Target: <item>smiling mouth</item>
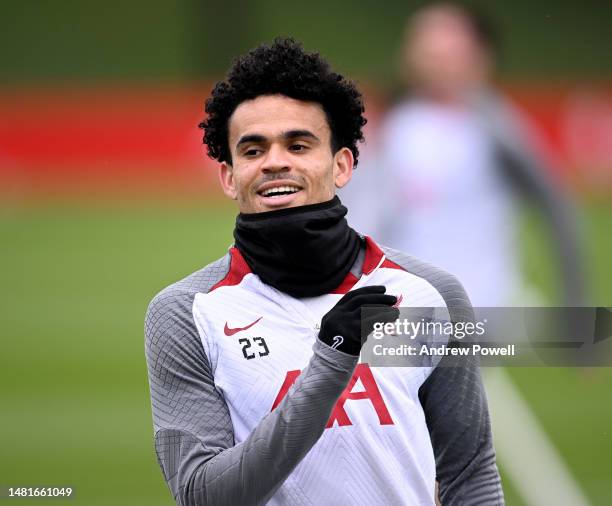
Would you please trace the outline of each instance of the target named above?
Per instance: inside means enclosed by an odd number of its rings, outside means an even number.
[[[302,188],[296,186],[290,185],[283,185],[285,186],[280,186],[266,189],[258,193],[259,195],[267,198],[271,198],[284,196],[294,194],[302,190]]]

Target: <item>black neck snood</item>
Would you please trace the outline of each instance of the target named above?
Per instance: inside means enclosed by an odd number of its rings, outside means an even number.
[[[349,227],[345,217],[347,210],[336,195],[332,200],[321,203],[260,213],[238,215],[234,232],[235,244],[252,271],[259,276],[262,281],[294,297],[311,297],[328,293],[340,285],[350,270],[358,255],[361,241],[357,233]]]

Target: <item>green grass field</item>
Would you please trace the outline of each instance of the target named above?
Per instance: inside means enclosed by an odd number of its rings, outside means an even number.
[[[183,206],[157,205],[106,205],[93,206],[57,205],[27,209],[5,208],[0,212],[0,233],[2,349],[0,353],[2,413],[0,486],[64,485],[75,488],[75,499],[66,504],[142,505],[173,504],[153,455],[151,419],[143,347],[143,317],[148,302],[158,290],[222,255],[232,241],[233,207],[224,205]],[[612,370],[518,369],[510,372],[594,504],[612,504],[612,432]],[[593,203],[584,209],[590,289],[598,304],[612,305],[612,233],[612,206]],[[546,294],[555,295],[554,270],[539,224],[528,220],[524,235],[527,274]],[[507,483],[507,504],[522,504]]]

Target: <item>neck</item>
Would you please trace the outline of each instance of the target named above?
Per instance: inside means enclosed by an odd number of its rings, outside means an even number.
[[[341,203],[338,196],[329,201],[315,204],[260,213],[238,215],[234,232],[237,247],[252,271],[260,277],[263,282],[296,297],[307,297],[318,296],[330,292],[340,284],[357,259],[361,242],[357,233],[348,226],[345,217],[347,210]]]

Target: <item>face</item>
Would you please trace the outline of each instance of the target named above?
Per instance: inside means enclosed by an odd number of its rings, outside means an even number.
[[[354,163],[352,152],[347,148],[341,148],[336,154],[331,151],[331,132],[325,112],[320,104],[297,100],[280,95],[269,95],[242,102],[235,110],[229,121],[229,147],[233,164],[221,163],[220,179],[224,194],[237,201],[241,213],[255,213],[324,202],[333,198],[336,188],[341,188],[350,180]]]
[[[442,6],[426,9],[412,19],[407,28],[404,51],[404,61],[410,78],[422,92],[449,98],[460,95],[481,84],[488,78],[489,57],[485,49],[480,45],[463,15],[451,7]]]

